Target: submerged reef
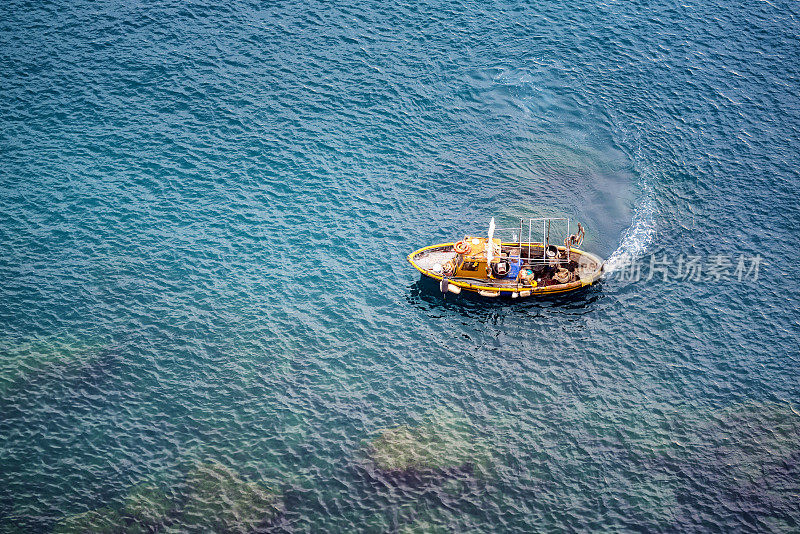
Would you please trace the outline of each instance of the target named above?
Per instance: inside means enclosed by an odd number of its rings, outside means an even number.
[[[638,500],[648,504],[636,516],[639,525],[649,517],[659,520],[656,525],[690,524],[701,530],[708,529],[706,524],[698,523],[698,510],[706,510],[712,515],[723,502],[728,515],[736,525],[744,521],[758,531],[794,531],[800,528],[800,502],[797,498],[800,476],[800,415],[789,403],[771,403],[751,401],[714,409],[691,405],[640,413],[637,421],[626,420],[624,465],[641,465],[648,473],[635,485],[628,483],[624,487],[633,491]],[[621,479],[614,487],[623,487]],[[603,479],[611,479],[606,472]]]
[[[53,531],[57,534],[102,533],[129,534],[155,532],[186,532],[249,533],[271,524],[283,513],[283,497],[280,492],[242,478],[240,474],[217,461],[195,462],[186,476],[171,492],[165,491],[159,484],[152,482],[143,482],[130,488],[119,510],[106,507],[66,517],[57,523]]]
[[[429,502],[417,501],[401,507],[396,513],[396,533],[401,534],[450,534],[476,532],[470,524],[474,517],[462,510],[439,506]]]
[[[171,513],[175,504],[157,484],[150,482],[144,482],[130,488],[124,500],[124,504],[121,510],[105,507],[66,517],[57,523],[53,531],[56,534],[86,534],[90,533],[117,534],[134,534],[156,532],[162,531],[172,520]]]
[[[108,508],[100,508],[67,517],[58,522],[53,530],[54,534],[106,534],[128,532],[125,521],[118,511]]]
[[[13,343],[8,339],[0,340],[0,395],[6,394],[13,388],[21,387],[27,381],[41,376],[49,372],[69,367],[78,367],[88,365],[101,356],[106,345],[75,339],[48,337],[35,337],[21,343]]]
[[[237,473],[217,461],[196,465],[187,476],[186,498],[179,524],[190,530],[221,532],[250,532],[262,525],[272,522],[283,512],[283,501],[280,493],[254,482],[245,481]]]
[[[797,530],[800,526],[800,502],[797,498],[800,478],[800,414],[789,403],[766,403],[748,402],[700,414],[690,433],[685,436],[682,454],[676,455],[679,471],[688,481],[701,480],[712,482],[713,492],[698,496],[701,506],[713,507],[719,501],[731,503],[736,513],[746,514],[759,530],[772,530],[777,525],[783,525],[779,530]]]
[[[399,534],[449,534],[455,532],[446,526],[429,522],[424,520],[420,520],[409,524],[403,525],[398,531]]]
[[[381,471],[399,474],[403,473],[418,474],[443,473],[488,466],[491,458],[490,448],[485,441],[477,437],[472,426],[464,416],[450,410],[437,410],[427,415],[422,425],[415,427],[404,425],[383,430],[369,443],[368,454],[375,466]]]
[[[146,482],[132,487],[125,499],[125,503],[122,510],[123,514],[137,524],[145,527],[156,528],[167,521],[174,504],[164,491],[156,483]]]

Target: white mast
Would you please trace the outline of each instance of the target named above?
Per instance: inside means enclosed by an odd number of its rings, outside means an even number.
[[[490,221],[488,233],[488,241],[486,249],[487,267],[488,268],[493,258],[493,237],[495,229],[495,221],[493,216]]]

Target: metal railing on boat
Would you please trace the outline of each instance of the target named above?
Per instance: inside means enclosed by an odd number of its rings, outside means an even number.
[[[558,263],[567,263],[569,260],[569,255],[565,258],[547,258],[547,252],[550,245],[551,229],[553,222],[565,222],[566,226],[566,232],[560,241],[561,244],[570,234],[570,219],[562,217],[540,217],[528,219],[528,238],[526,242],[522,240],[525,218],[520,218],[520,227],[495,228],[495,233],[504,232],[513,232],[511,240],[505,240],[500,237],[501,242],[510,243],[518,243],[521,253],[526,246],[528,253],[527,258],[531,263],[538,264],[549,263],[552,261]],[[533,242],[534,232],[534,222],[537,229],[540,221],[542,225],[542,242]],[[534,258],[531,253],[531,249],[535,246],[542,246],[542,253],[541,257]]]

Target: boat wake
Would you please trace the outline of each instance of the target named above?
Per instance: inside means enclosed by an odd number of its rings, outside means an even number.
[[[656,209],[654,200],[653,191],[646,176],[642,175],[638,185],[641,192],[640,200],[635,209],[631,224],[622,237],[619,247],[606,260],[604,270],[608,273],[612,273],[623,268],[645,254],[653,239],[656,231]]]

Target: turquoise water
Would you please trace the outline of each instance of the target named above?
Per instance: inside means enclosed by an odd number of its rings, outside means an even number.
[[[800,529],[799,284],[784,250],[796,242],[800,225],[800,83],[798,6],[792,2],[488,3],[468,1],[412,4],[131,2],[3,3],[0,17],[0,532],[47,532],[66,517],[102,507],[120,510],[134,485],[151,480],[177,503],[156,531],[192,529],[181,513],[186,475],[198,462],[220,462],[244,479],[279,491],[284,512],[259,529],[296,532],[793,531]],[[763,257],[758,279],[625,281],[621,268],[580,295],[542,301],[498,302],[442,295],[405,262],[405,255],[421,246],[483,231],[492,215],[501,223],[550,214],[573,216],[588,228],[584,248],[602,256],[650,261],[651,256]],[[465,466],[421,475],[386,473],[371,458],[370,440],[395,425],[423,426],[431,419],[456,420],[469,431],[460,441]]]

